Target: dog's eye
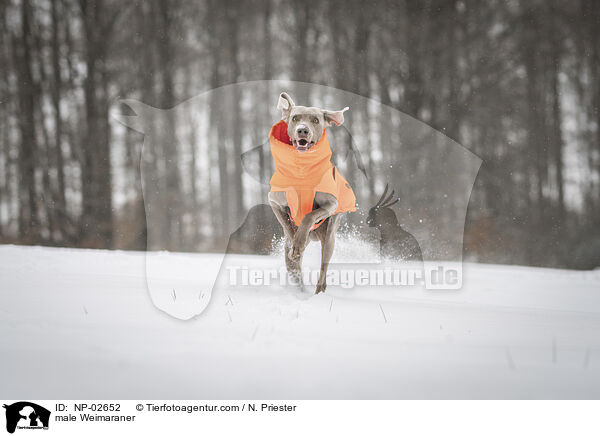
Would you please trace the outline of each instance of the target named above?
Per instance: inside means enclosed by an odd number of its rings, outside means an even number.
[[[319,124],[319,119],[315,117],[316,118],[313,118],[312,122],[315,124]]]
[[[297,122],[299,121],[299,117],[297,116],[293,116],[292,120],[293,122]]]

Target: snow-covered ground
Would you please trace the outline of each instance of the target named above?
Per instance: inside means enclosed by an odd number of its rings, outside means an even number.
[[[146,253],[141,253],[7,246],[0,246],[0,397],[36,399],[53,398],[121,399],[148,398],[197,399],[246,398],[288,398],[600,398],[600,271],[580,272],[520,267],[470,264],[464,265],[464,287],[456,292],[384,287],[330,288],[319,296],[300,295],[295,289],[278,286],[229,286],[226,271],[220,277],[211,299],[205,312],[187,321],[175,319],[153,305],[146,287]],[[275,269],[282,265],[281,255],[273,256],[229,256],[226,261]],[[176,255],[171,255],[175,263],[187,258],[215,263],[215,255]],[[173,281],[181,281],[176,268],[172,268]],[[172,294],[173,304],[181,304],[176,293]]]

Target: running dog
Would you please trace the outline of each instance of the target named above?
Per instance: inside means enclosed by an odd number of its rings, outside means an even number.
[[[310,239],[321,242],[321,267],[315,294],[325,291],[327,270],[335,246],[335,235],[342,213],[355,211],[356,198],[350,186],[331,161],[332,153],[325,128],[329,126],[340,126],[344,121],[344,113],[348,107],[338,111],[330,111],[314,107],[296,106],[289,95],[284,92],[280,95],[277,107],[281,110],[282,120],[272,126],[269,136],[270,147],[275,166],[275,170],[270,182],[271,189],[268,195],[269,204],[283,229],[285,240],[285,259],[288,272],[303,290],[301,267],[302,254]]]

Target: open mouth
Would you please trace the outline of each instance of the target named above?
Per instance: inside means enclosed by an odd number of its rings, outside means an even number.
[[[314,145],[314,142],[310,142],[305,139],[297,139],[293,141],[293,144],[298,151],[302,152],[306,151]]]

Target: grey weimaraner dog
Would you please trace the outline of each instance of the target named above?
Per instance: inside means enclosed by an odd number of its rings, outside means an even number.
[[[279,98],[278,107],[281,111],[284,124],[280,122],[273,127],[270,135],[271,149],[276,166],[275,174],[271,180],[271,191],[268,196],[269,203],[284,232],[285,238],[285,259],[288,272],[302,288],[301,263],[302,254],[310,239],[321,242],[322,250],[321,269],[315,293],[323,292],[326,287],[326,278],[328,265],[334,250],[335,234],[340,222],[341,213],[355,210],[355,197],[349,185],[330,161],[331,153],[324,127],[341,125],[344,121],[344,113],[348,108],[338,111],[330,111],[314,107],[296,106],[288,93],[282,93]],[[304,208],[304,213],[293,216],[292,211],[301,207],[302,200],[296,201],[303,194],[297,194],[294,187],[292,196],[299,195],[290,201],[290,186],[294,185],[286,179],[285,183],[276,182],[278,171],[286,173],[290,179],[303,186],[302,174],[310,174],[320,180],[311,192],[305,194],[304,205],[308,204],[309,209]],[[274,132],[279,126],[281,131],[278,141],[273,142]],[[313,166],[305,171],[301,166],[305,164]],[[278,190],[274,186],[278,184],[287,188]],[[292,167],[286,165],[288,161],[292,161]]]

